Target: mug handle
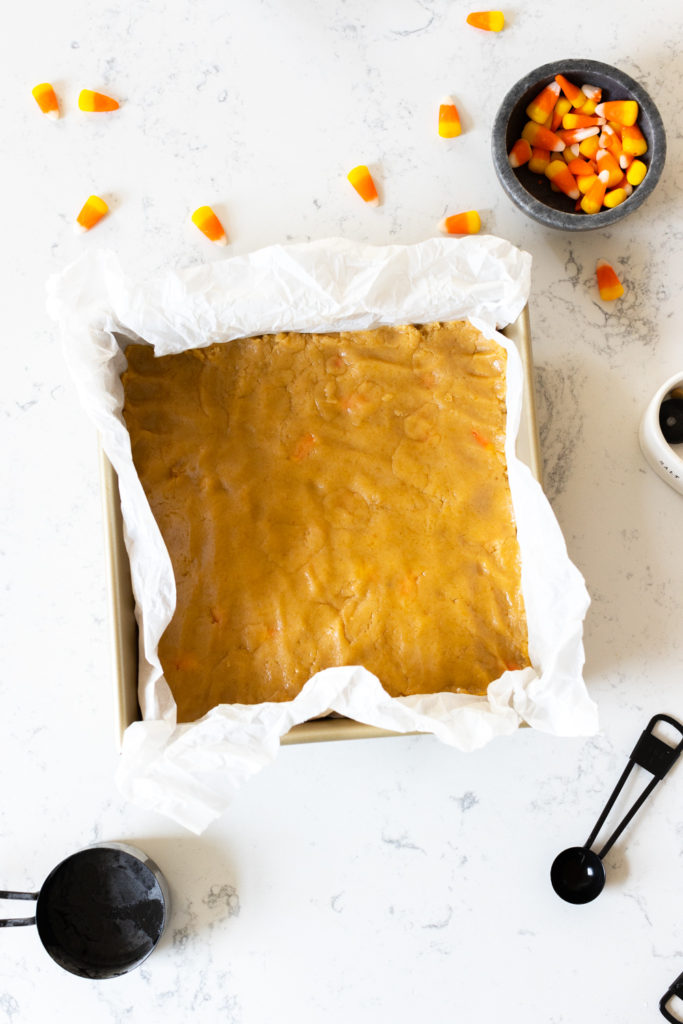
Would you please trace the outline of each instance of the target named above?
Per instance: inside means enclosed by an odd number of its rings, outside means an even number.
[[[28,900],[37,901],[40,893],[31,893],[0,890],[0,899],[4,899],[11,900],[15,899],[20,900]],[[35,916],[31,917],[11,919],[0,919],[0,927],[12,927],[28,925],[33,925],[37,922]]]

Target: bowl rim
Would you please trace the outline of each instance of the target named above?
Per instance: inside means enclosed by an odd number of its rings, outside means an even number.
[[[570,231],[592,230],[609,226],[640,207],[657,185],[662,173],[666,157],[666,134],[661,116],[653,100],[642,86],[626,73],[612,65],[587,58],[566,58],[552,61],[533,69],[511,87],[504,97],[495,116],[491,138],[491,148],[494,165],[499,181],[509,198],[525,213],[545,226]],[[645,111],[652,127],[649,168],[645,179],[625,202],[616,207],[592,215],[554,209],[544,203],[527,190],[509,164],[506,139],[509,117],[520,99],[536,84],[541,88],[544,79],[553,80],[556,73],[571,73],[577,71],[588,74],[592,71],[613,79],[637,101],[641,109]]]

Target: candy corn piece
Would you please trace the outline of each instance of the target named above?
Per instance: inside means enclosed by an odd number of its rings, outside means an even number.
[[[631,126],[623,126],[621,136],[623,153],[629,155],[636,157],[643,155],[647,150],[647,142],[639,128],[635,125]]]
[[[445,218],[439,223],[439,229],[446,234],[455,234],[459,235],[474,234],[478,233],[481,227],[481,220],[478,212],[473,210],[452,215]]]
[[[451,96],[443,98],[439,108],[438,127],[438,135],[444,138],[453,138],[461,135],[461,124],[458,110]]]
[[[627,198],[629,193],[623,188],[615,188],[606,192],[603,202],[603,205],[608,208],[613,208],[622,203]]]
[[[557,135],[546,128],[530,120],[525,126],[522,132],[522,138],[529,142],[532,147],[545,149],[554,152],[561,152],[565,147],[565,142]]]
[[[560,93],[560,85],[556,82],[552,82],[542,90],[526,108],[526,113],[531,120],[541,125],[545,124],[548,116],[552,114]]]
[[[558,138],[564,142],[567,146],[582,142],[591,137],[600,133],[600,126],[593,126],[593,127],[569,129],[559,128],[556,134]]]
[[[571,173],[576,177],[581,177],[594,174],[592,164],[585,160],[579,157],[571,160],[567,166]]]
[[[597,105],[601,101],[602,95],[602,88],[600,87],[589,84],[585,84],[580,88],[585,95],[588,101]]]
[[[376,207],[379,203],[379,199],[375,185],[367,166],[363,165],[359,165],[351,170],[347,177],[352,186],[365,202]]]
[[[520,138],[513,146],[508,156],[509,163],[512,168],[517,168],[528,162],[532,155],[532,150],[528,141]]]
[[[600,149],[606,149],[619,164],[623,153],[622,142],[618,133],[609,125],[605,125],[600,135],[599,139]]]
[[[578,175],[576,178],[578,188],[582,196],[587,194],[587,193],[597,179],[597,175],[592,173],[588,175]],[[579,199],[578,204],[580,209],[580,201]]]
[[[210,206],[202,206],[194,211],[191,217],[192,221],[199,230],[211,241],[217,245],[222,246],[227,245],[227,237],[222,224]]]
[[[89,230],[97,224],[109,211],[108,206],[104,200],[95,195],[91,195],[86,201],[78,215],[76,220],[75,231],[78,233],[83,233]]]
[[[469,14],[466,19],[467,24],[486,31],[500,32],[504,26],[504,14],[500,11],[485,11],[483,12],[473,12]]]
[[[634,159],[627,171],[626,175],[628,183],[632,186],[638,186],[643,180],[647,171],[647,167],[645,163],[637,159]]]
[[[605,125],[605,119],[592,115],[588,115],[581,113],[569,112],[562,117],[562,128],[568,129],[584,128]]]
[[[633,100],[619,100],[605,102],[598,104],[595,109],[595,113],[600,116],[624,126],[630,127],[634,125],[637,119],[639,110],[638,103]]]
[[[581,200],[581,209],[588,214],[598,214],[602,208],[607,186],[608,171],[604,171],[597,175],[595,180],[590,187]]]
[[[607,172],[607,179],[606,183],[608,188],[612,188],[618,184],[623,176],[623,170],[610,152],[604,149],[599,149],[596,154],[596,161],[598,173]]]
[[[550,160],[550,155],[549,151],[539,148],[532,148],[532,155],[528,162],[528,168],[533,173],[540,174],[544,174]]]
[[[612,301],[620,297],[624,294],[624,289],[616,273],[610,264],[603,260],[598,260],[596,266],[596,275],[600,296],[603,301]]]
[[[563,118],[567,113],[571,111],[571,102],[564,96],[560,96],[557,101],[551,118],[550,130],[554,132],[561,126]]]
[[[80,110],[87,112],[107,112],[115,110],[119,108],[118,101],[104,94],[90,90],[82,89],[79,95],[78,104]]]
[[[44,114],[54,120],[58,119],[60,115],[59,106],[57,98],[51,83],[41,83],[33,88],[32,94],[41,110]]]
[[[563,160],[557,159],[550,162],[545,172],[547,178],[571,199],[579,199],[580,195],[576,180]]]
[[[584,157],[588,160],[594,159],[597,152],[600,147],[598,135],[593,135],[579,143],[579,149],[580,155]]]
[[[586,94],[578,87],[563,76],[563,75],[559,74],[555,76],[555,82],[559,85],[563,92],[574,108],[579,108],[583,106],[586,100]]]

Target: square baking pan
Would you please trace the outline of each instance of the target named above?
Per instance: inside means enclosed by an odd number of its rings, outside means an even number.
[[[117,741],[120,746],[125,728],[141,717],[138,699],[138,630],[134,609],[134,601],[128,557],[123,537],[123,525],[117,476],[104,451],[100,448],[101,487],[103,496],[107,584],[113,660],[113,678],[115,694],[115,724]],[[526,306],[517,319],[501,332],[518,346],[524,370],[522,413],[517,445],[517,456],[528,465],[535,478],[541,482],[541,464],[534,396],[533,366],[528,308]],[[335,714],[296,725],[281,740],[281,744],[338,740],[397,735],[392,732],[342,717]]]

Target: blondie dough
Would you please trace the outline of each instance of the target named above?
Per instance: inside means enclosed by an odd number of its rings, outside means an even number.
[[[178,605],[158,648],[164,672],[178,705],[178,721],[193,721],[218,704],[290,700],[314,672],[332,666],[360,664],[375,673],[391,696],[446,691],[481,694],[506,669],[528,665],[527,630],[520,581],[520,558],[505,462],[505,350],[464,321],[324,335],[283,334],[243,339],[155,359],[150,346],[131,344],[126,350],[124,417],[130,433],[134,462],[173,562]]]

